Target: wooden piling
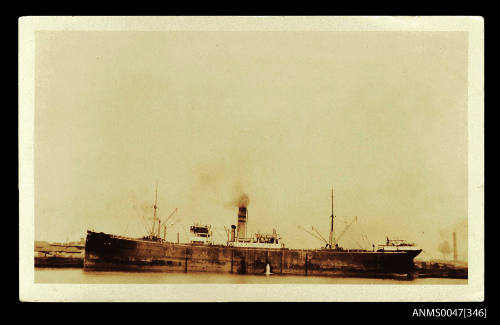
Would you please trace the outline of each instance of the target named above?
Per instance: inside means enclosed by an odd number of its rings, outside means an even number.
[[[281,257],[280,270],[280,274],[284,273],[283,272],[283,256],[284,258],[283,250],[281,250]]]
[[[231,248],[231,272],[229,273],[233,273],[234,257],[234,249]]]
[[[305,260],[305,274],[307,277],[308,273],[308,255],[306,251]]]

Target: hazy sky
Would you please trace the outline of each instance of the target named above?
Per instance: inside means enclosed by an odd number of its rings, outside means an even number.
[[[364,232],[372,243],[382,243],[386,235],[414,241],[425,250],[425,256],[440,257],[436,247],[444,240],[451,242],[451,231],[458,231],[459,258],[466,259],[467,205],[467,34],[455,32],[36,32],[36,100],[35,151],[36,239],[54,241],[84,237],[87,229],[129,236],[142,236],[152,214],[155,182],[159,182],[159,214],[164,218],[176,207],[178,223],[169,230],[168,238],[174,240],[178,231],[182,240],[187,240],[187,227],[195,221],[214,225],[216,239],[224,240],[224,227],[236,223],[237,209],[231,202],[243,192],[249,195],[249,232],[278,230],[288,247],[318,247],[323,244],[296,227],[315,225],[327,239],[330,210],[330,189],[335,188],[336,234],[356,215],[359,219],[340,243],[351,248],[365,244],[360,234]]]

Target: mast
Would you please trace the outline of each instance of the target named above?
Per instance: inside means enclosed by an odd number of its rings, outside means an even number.
[[[157,195],[158,185],[158,181],[156,182],[155,197],[154,210],[153,223],[151,232],[151,236],[155,236],[155,228],[157,217],[157,211],[158,207],[157,204]],[[158,237],[160,237],[160,224],[158,227]],[[158,222],[160,221],[158,218]]]
[[[333,248],[333,231],[334,213],[334,208],[333,203],[334,193],[333,188],[332,186],[331,195],[331,223],[329,239],[329,247],[332,248]]]

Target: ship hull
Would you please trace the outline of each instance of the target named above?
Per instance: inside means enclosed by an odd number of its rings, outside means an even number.
[[[156,242],[122,237],[88,231],[86,240],[84,266],[84,270],[121,271],[189,272],[208,272],[254,274],[264,274],[269,263],[271,273],[286,275],[342,276],[382,277],[392,274],[411,274],[414,269],[413,258],[419,254],[421,250],[392,252],[333,250],[305,250],[266,248],[250,248],[215,245],[210,246]]]

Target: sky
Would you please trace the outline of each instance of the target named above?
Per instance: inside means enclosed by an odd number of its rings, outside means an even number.
[[[223,242],[226,237],[224,228],[237,223],[237,209],[234,202],[243,193],[250,197],[248,231],[270,233],[275,227],[289,248],[317,248],[325,245],[299,228],[315,228],[328,238],[332,186],[334,190],[335,234],[339,235],[353,219],[358,218],[339,242],[346,248],[370,247],[384,242],[386,237],[410,240],[424,249],[423,258],[443,258],[437,247],[446,240],[452,245],[452,231],[457,232],[459,259],[467,260],[467,34],[459,32],[91,32],[43,31],[36,34],[35,85],[35,236],[36,240],[61,241],[83,238],[88,229],[133,237],[143,236],[150,227],[157,181],[159,216],[164,219],[177,207],[166,237],[170,240],[188,241],[188,227],[194,222],[213,225],[215,240]]]

